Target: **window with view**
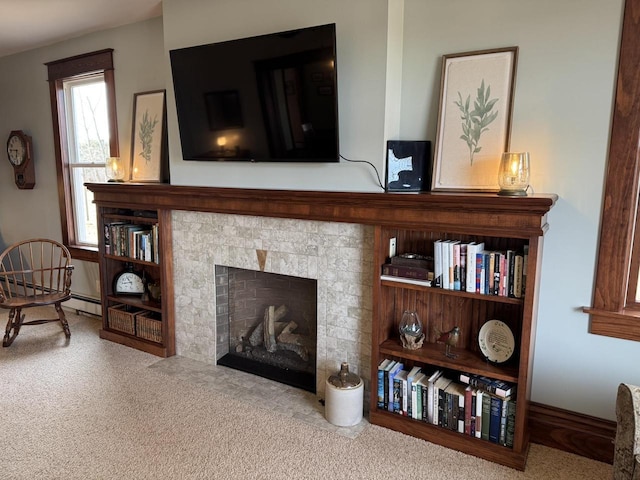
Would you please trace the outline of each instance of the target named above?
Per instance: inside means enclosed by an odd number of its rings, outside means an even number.
[[[83,184],[106,181],[105,164],[107,157],[118,155],[118,148],[112,51],[110,49],[46,63],[48,68],[57,165],[61,218],[63,229],[63,241],[71,250],[74,258],[97,261],[97,246],[98,240],[96,211],[91,193]]]
[[[110,155],[107,101],[104,75],[100,73],[79,79],[73,79],[63,82],[63,88],[67,114],[65,120],[66,125],[69,171],[72,194],[71,202],[73,207],[75,236],[78,245],[89,245],[96,246],[98,242],[96,212],[91,192],[83,185],[87,182],[106,182],[105,161]]]

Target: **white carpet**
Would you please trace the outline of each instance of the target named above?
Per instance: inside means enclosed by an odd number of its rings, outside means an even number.
[[[99,319],[68,314],[72,335],[68,346],[58,323],[24,327],[12,346],[0,349],[0,374],[2,419],[0,423],[0,478],[7,479],[416,479],[564,479],[599,480],[611,478],[612,466],[537,445],[532,446],[526,471],[520,472],[369,424],[354,438],[315,426],[250,397],[180,378],[158,367],[159,358],[98,338]],[[6,312],[0,311],[1,327],[6,323]]]

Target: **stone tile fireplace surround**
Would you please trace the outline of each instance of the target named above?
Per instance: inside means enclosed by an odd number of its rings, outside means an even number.
[[[373,226],[356,224],[176,210],[172,212],[176,350],[178,355],[208,363],[215,363],[222,355],[226,346],[221,343],[228,325],[216,320],[223,316],[225,306],[216,306],[215,278],[214,271],[216,265],[255,270],[260,270],[258,251],[266,252],[265,272],[317,279],[317,395],[323,397],[326,378],[338,370],[341,362],[348,361],[351,369],[365,379],[367,390],[370,376],[373,260]]]

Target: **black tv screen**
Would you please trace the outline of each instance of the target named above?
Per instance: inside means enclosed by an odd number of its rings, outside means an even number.
[[[335,23],[295,30],[173,50],[170,56],[183,160],[293,161],[298,162],[339,162]]]

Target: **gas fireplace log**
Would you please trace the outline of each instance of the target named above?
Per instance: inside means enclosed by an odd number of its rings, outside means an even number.
[[[265,348],[271,353],[275,352],[277,348],[277,343],[275,333],[275,323],[288,312],[288,308],[284,304],[277,308],[273,305],[266,308],[264,314],[264,330],[263,335]]]
[[[292,333],[299,325],[294,321],[290,321],[284,329],[281,334],[277,336],[278,343],[283,343],[303,346],[307,346],[308,340],[306,336]]]
[[[304,362],[308,361],[309,357],[306,347],[299,345],[288,343],[278,343],[277,348],[281,350],[287,350],[292,351],[298,355]]]
[[[264,322],[261,322],[255,327],[248,340],[251,347],[257,347],[263,343],[264,335]]]

